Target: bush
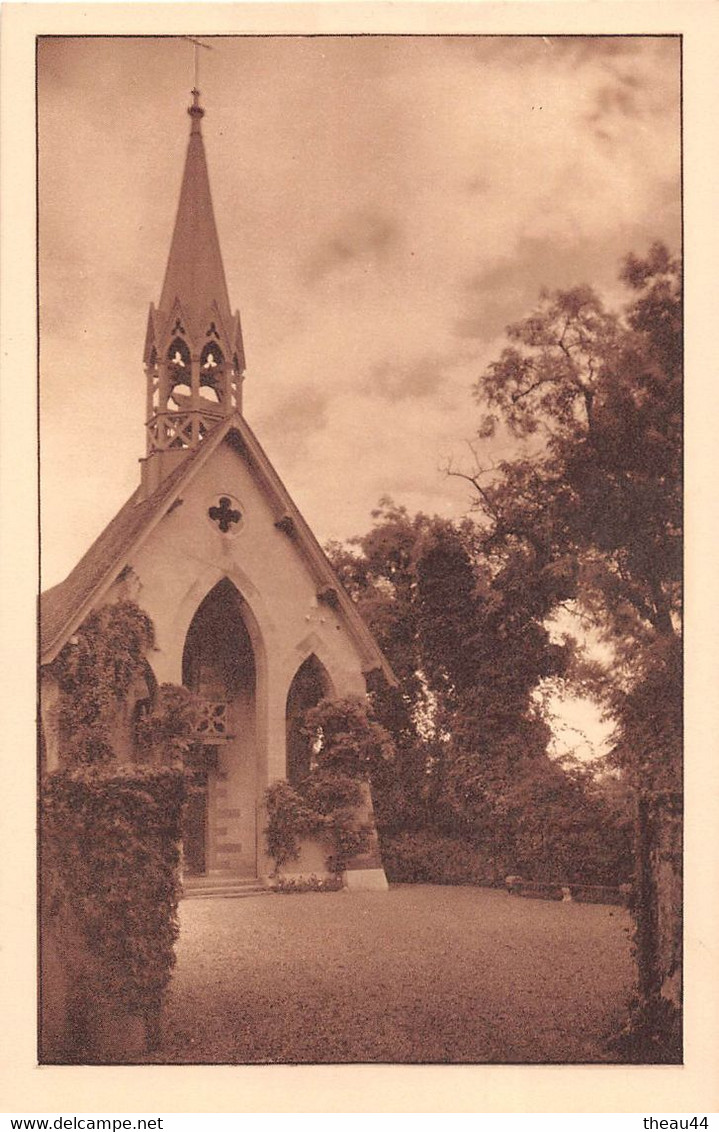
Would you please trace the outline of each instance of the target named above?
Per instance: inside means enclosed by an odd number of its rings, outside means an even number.
[[[197,761],[203,754],[202,745],[193,742],[199,716],[197,696],[186,687],[170,684],[162,684],[157,690],[150,710],[138,719],[135,730],[138,756],[145,761],[157,763],[184,763],[190,769],[194,769]]]
[[[467,843],[426,829],[392,835],[381,835],[382,858],[389,883],[422,883],[495,886],[503,883],[502,870],[480,850]]]
[[[273,784],[265,793],[269,824],[265,830],[268,848],[278,870],[289,861],[298,857],[301,837],[323,837],[333,846],[327,861],[328,870],[338,874],[344,870],[348,861],[366,852],[371,841],[372,826],[357,824],[357,812],[362,800],[362,781],[368,781],[372,769],[393,757],[394,745],[387,731],[373,720],[368,704],[356,696],[338,700],[325,699],[305,712],[302,729],[316,756],[316,761],[305,778],[294,787],[283,781]]]
[[[265,832],[269,854],[273,859],[278,870],[289,861],[297,859],[300,849],[300,839],[304,836],[320,835],[327,827],[327,819],[311,807],[300,793],[285,781],[278,781],[270,786],[264,794],[268,816],[268,822]]]
[[[64,738],[63,753],[66,765],[77,764],[100,765],[111,762],[114,754],[109,732],[134,680],[146,670],[146,653],[154,646],[154,630],[150,619],[134,602],[124,601],[104,606],[90,614],[77,632],[64,647],[50,667],[51,674],[57,679],[61,694],[60,726]]]
[[[624,1029],[608,1043],[610,1051],[619,1059],[634,1064],[682,1064],[683,1054],[682,1014],[678,1008],[659,995],[646,999],[636,998],[630,1003],[629,1018]]]
[[[346,775],[356,779],[370,776],[373,770],[392,760],[395,753],[394,743],[389,733],[374,719],[368,702],[358,697],[350,696],[343,699],[324,699],[316,706],[305,713],[303,732],[309,742],[316,745],[317,763],[331,772]]]
[[[295,789],[284,781],[274,783],[265,793],[268,821],[265,831],[269,853],[273,858],[278,871],[290,860],[298,859],[301,837],[323,837],[332,848],[327,860],[327,868],[336,875],[343,871],[348,860],[366,850],[370,831],[366,826],[356,827],[355,814],[362,797],[360,782],[346,775],[322,771],[310,775]]]
[[[343,888],[340,877],[320,878],[313,874],[309,877],[300,878],[292,877],[288,878],[277,877],[273,886],[272,891],[279,894],[301,894],[311,892],[336,892]]]
[[[299,788],[308,805],[319,814],[329,817],[348,811],[354,811],[361,801],[361,788],[358,779],[345,774],[319,770],[308,776]]]
[[[50,669],[60,688],[61,770],[50,774],[43,784],[40,815],[41,841],[43,940],[43,965],[57,940],[71,1001],[69,1008],[59,1006],[70,1058],[101,1056],[102,1050],[91,1048],[102,1027],[106,1001],[111,1001],[127,1014],[143,1017],[149,1043],[157,1041],[161,1001],[175,961],[173,946],[178,934],[179,862],[183,806],[189,781],[181,762],[192,749],[193,703],[190,692],[165,685],[158,693],[146,656],[155,639],[151,619],[132,602],[118,602],[94,611],[65,646]],[[140,688],[146,693],[130,713],[132,694]],[[136,756],[142,765],[126,762]]]
[[[177,908],[179,893],[179,847],[185,786],[182,772],[172,768],[115,767],[107,770],[83,767],[51,774],[44,785],[42,800],[42,899],[45,915],[73,922],[95,963],[102,992],[120,1003],[129,1011],[148,1016],[157,1013],[175,961],[173,946],[178,935]]]

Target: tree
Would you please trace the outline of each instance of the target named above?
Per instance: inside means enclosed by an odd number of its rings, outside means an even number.
[[[616,828],[585,778],[569,776],[548,754],[551,733],[534,694],[540,681],[564,674],[572,648],[554,644],[545,623],[546,615],[567,590],[561,571],[531,571],[521,547],[512,555],[483,554],[475,524],[457,524],[420,514],[413,517],[386,499],[375,514],[375,527],[351,547],[332,547],[334,565],[382,645],[401,680],[400,690],[374,692],[378,716],[394,735],[398,750],[395,760],[374,772],[377,819],[386,836],[421,828],[468,842],[492,865],[495,881],[521,867],[537,880],[557,871],[560,860],[574,860],[572,879],[590,882],[606,879],[592,854],[603,833],[614,851],[614,878],[623,858],[608,830]],[[542,834],[529,834],[532,820]],[[586,820],[577,821],[578,805]]]
[[[681,576],[682,342],[680,265],[657,245],[644,262],[629,256],[621,277],[636,293],[622,317],[606,311],[598,297],[587,287],[545,296],[538,312],[507,330],[511,343],[475,386],[475,396],[491,410],[479,431],[485,435],[501,421],[513,437],[534,443],[530,453],[503,463],[490,479],[477,467],[468,476],[476,490],[476,503],[488,522],[493,545],[518,543],[547,558],[555,570],[563,566],[570,582],[570,556],[578,556],[583,575],[578,589],[585,604],[600,600],[602,623],[616,630],[619,640],[655,634],[670,636],[676,633]]]
[[[509,344],[477,383],[474,395],[487,411],[479,429],[480,440],[501,426],[522,448],[496,468],[456,471],[473,485],[485,551],[509,562],[523,562],[532,585],[549,576],[559,581],[547,613],[568,601],[590,618],[612,650],[612,665],[594,681],[617,721],[615,759],[637,796],[637,942],[644,1007],[665,998],[677,1005],[681,923],[679,899],[677,833],[681,775],[682,363],[681,277],[679,263],[659,244],[643,260],[629,255],[620,276],[632,294],[624,311],[611,313],[589,287],[544,295],[534,314],[508,329]],[[659,859],[671,866],[661,879]]]

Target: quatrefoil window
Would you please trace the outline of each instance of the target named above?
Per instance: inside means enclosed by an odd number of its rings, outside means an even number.
[[[224,534],[228,533],[232,527],[238,525],[242,517],[241,511],[237,507],[233,507],[231,498],[223,495],[219,497],[219,501],[217,505],[211,506],[208,511],[209,518],[218,524],[220,531]]]

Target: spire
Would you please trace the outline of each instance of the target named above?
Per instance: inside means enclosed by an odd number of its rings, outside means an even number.
[[[160,310],[169,312],[177,299],[182,306],[184,315],[193,326],[193,331],[201,333],[204,328],[198,325],[213,303],[217,304],[221,319],[229,332],[231,322],[230,305],[213,208],[201,124],[205,112],[199,103],[199,90],[192,89],[193,104],[187,109],[192,121],[178,209],[160,302]]]
[[[147,457],[143,466],[143,478],[152,490],[190,449],[194,449],[216,423],[240,408],[244,359],[239,313],[232,315],[213,208],[201,124],[205,112],[200,103],[200,91],[192,89],[191,126],[179,202],[166,271],[158,309],[151,305],[144,357],[147,379]]]

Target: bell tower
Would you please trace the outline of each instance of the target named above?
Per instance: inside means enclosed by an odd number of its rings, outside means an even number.
[[[213,209],[201,125],[205,110],[199,105],[200,91],[192,89],[192,105],[188,108],[191,124],[180,198],[159,305],[150,307],[144,355],[147,386],[146,419],[147,448],[141,471],[146,498],[189,452],[197,448],[212,428],[232,413],[242,411],[242,384],[245,366],[239,311],[232,315]]]

